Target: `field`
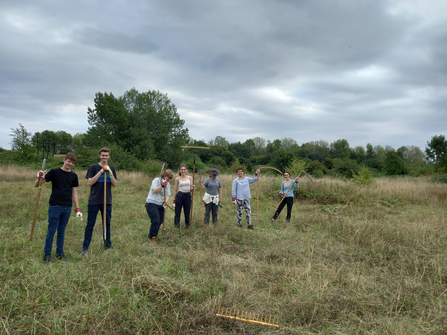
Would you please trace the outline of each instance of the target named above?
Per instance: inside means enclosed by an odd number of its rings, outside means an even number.
[[[198,189],[194,198],[194,226],[187,230],[174,228],[172,211],[168,210],[165,236],[160,233],[158,246],[148,245],[147,238],[150,222],[144,207],[152,178],[140,173],[118,172],[119,185],[113,191],[112,240],[115,250],[101,251],[102,238],[100,220],[95,228],[92,244],[86,257],[80,255],[86,218],[82,222],[73,215],[66,230],[65,251],[70,260],[44,264],[42,260],[47,224],[47,211],[51,185],[45,184],[42,189],[33,242],[29,238],[38,189],[33,187],[36,172],[22,167],[0,165],[0,279],[3,284],[0,288],[0,334],[209,334],[389,334],[447,334],[447,185],[433,184],[426,178],[378,178],[370,187],[336,179],[318,179],[315,192],[304,180],[295,202],[291,222],[285,223],[285,209],[274,224],[270,223],[278,198],[281,177],[261,175],[259,217],[257,208],[258,184],[251,184],[254,231],[236,227],[236,209],[231,203],[231,182],[236,175],[219,175],[223,183],[223,208],[219,210],[219,226],[202,228]],[[219,306],[279,318],[279,329],[225,319],[215,315]],[[86,215],[89,189],[84,178],[85,171],[75,170],[81,182],[79,189],[81,208]]]

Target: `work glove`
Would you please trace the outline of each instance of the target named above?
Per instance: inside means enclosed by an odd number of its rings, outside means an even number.
[[[284,194],[284,192],[280,191],[279,193],[282,197]]]
[[[194,184],[192,185],[191,186],[190,190],[193,191],[195,190],[195,185]]]
[[[81,220],[83,220],[83,213],[82,213],[80,208],[76,208],[75,211],[76,213],[76,217],[80,217]]]
[[[167,207],[168,208],[166,203],[162,203],[164,204],[162,205],[165,211],[166,209],[167,211]]]
[[[299,182],[299,178],[298,176],[295,180],[295,183],[298,184]]]
[[[175,201],[174,199],[172,207],[175,208]]]
[[[163,180],[161,184],[161,185],[164,189],[167,185],[167,180]]]
[[[221,209],[223,207],[221,202],[219,202],[218,205]]]
[[[258,168],[255,172],[255,176],[259,176],[257,175],[261,172],[260,171]]]
[[[37,174],[37,178],[42,178],[43,179],[45,175],[45,172],[42,170],[40,170]]]
[[[234,196],[232,199],[232,202],[235,206],[236,204],[236,199]]]

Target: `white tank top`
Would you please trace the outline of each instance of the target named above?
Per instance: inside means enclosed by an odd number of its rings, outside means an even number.
[[[183,193],[191,192],[190,191],[190,180],[188,177],[188,179],[184,181],[180,179],[179,180],[179,191]]]

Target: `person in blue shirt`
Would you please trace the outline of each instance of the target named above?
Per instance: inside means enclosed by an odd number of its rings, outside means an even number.
[[[294,189],[299,189],[299,177],[294,180],[291,180],[291,175],[289,171],[285,171],[283,175],[285,179],[281,184],[281,191],[279,192],[282,197],[285,197],[281,202],[276,211],[271,221],[272,224],[277,218],[286,204],[287,204],[287,211],[286,222],[290,222],[294,196]],[[293,182],[293,188],[292,185]]]
[[[255,178],[243,177],[244,173],[242,168],[238,168],[237,173],[238,177],[233,181],[232,186],[232,203],[237,206],[237,216],[238,226],[242,227],[241,221],[242,213],[242,209],[244,208],[246,213],[246,217],[248,225],[247,229],[254,229],[254,228],[251,222],[251,212],[250,199],[251,197],[249,184],[256,182],[258,180],[259,168],[255,173]]]

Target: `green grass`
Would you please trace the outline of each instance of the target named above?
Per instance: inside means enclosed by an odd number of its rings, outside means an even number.
[[[219,210],[219,227],[201,228],[198,190],[194,200],[194,227],[187,229],[174,230],[172,211],[168,211],[165,236],[159,235],[159,245],[155,247],[146,243],[150,222],[144,207],[151,179],[143,174],[118,172],[119,183],[113,194],[112,240],[116,250],[101,252],[101,227],[98,221],[87,257],[80,256],[86,219],[82,222],[73,215],[66,230],[65,251],[72,260],[45,265],[42,260],[44,239],[46,234],[48,201],[51,190],[50,184],[43,187],[33,242],[29,238],[37,190],[33,187],[35,172],[21,167],[0,165],[0,235],[1,273],[0,304],[1,334],[244,334],[246,330],[259,334],[447,334],[447,263],[446,202],[447,184],[431,184],[428,178],[378,179],[370,186],[330,179],[319,179],[316,191],[304,182],[296,199],[290,224],[285,223],[285,211],[273,225],[269,221],[278,202],[280,177],[261,176],[259,217],[253,216],[255,231],[236,227],[236,209],[231,203],[231,182],[236,176],[219,176],[223,183],[223,209]],[[219,306],[279,317],[280,330],[215,317]],[[86,215],[89,189],[84,179],[85,171],[76,171],[80,179],[79,195],[82,209]],[[257,215],[258,184],[252,184],[252,212]]]

